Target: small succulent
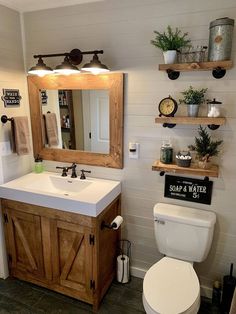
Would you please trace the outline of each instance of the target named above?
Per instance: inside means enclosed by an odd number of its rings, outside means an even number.
[[[197,89],[193,89],[193,88],[191,85],[188,89],[180,93],[182,93],[183,94],[184,98],[179,100],[180,103],[191,104],[200,104],[204,103],[205,99],[205,94],[207,90],[207,88]]]
[[[155,31],[154,32],[156,36],[154,40],[151,40],[151,44],[159,48],[163,51],[172,50],[180,50],[180,48],[186,47],[190,47],[190,40],[185,37],[189,34],[187,33],[182,34],[181,30],[177,29],[176,27],[174,32],[171,27],[168,24],[167,31],[162,33]]]

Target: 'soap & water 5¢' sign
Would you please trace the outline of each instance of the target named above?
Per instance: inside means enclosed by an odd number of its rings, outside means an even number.
[[[165,192],[164,196],[170,198],[178,199],[182,200],[206,204],[210,205],[211,203],[212,190],[213,182],[211,181],[202,180],[183,177],[167,175],[165,177]]]

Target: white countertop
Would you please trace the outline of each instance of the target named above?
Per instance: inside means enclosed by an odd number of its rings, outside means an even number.
[[[4,184],[0,185],[0,197],[13,200],[27,203],[81,214],[96,217],[121,193],[121,182],[119,181],[100,179],[88,177],[84,180],[80,180],[79,178],[61,177],[61,174],[50,172],[44,172],[39,174],[34,173],[30,173],[17,179],[8,182]]]

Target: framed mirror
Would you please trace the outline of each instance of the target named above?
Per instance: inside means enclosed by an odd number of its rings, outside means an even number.
[[[123,73],[112,73],[103,75],[80,74],[68,76],[55,75],[51,75],[43,77],[33,76],[28,76],[28,83],[32,130],[33,147],[35,157],[38,153],[45,160],[50,160],[64,162],[75,162],[79,164],[84,164],[116,168],[123,168]],[[58,138],[57,144],[49,145],[45,140],[45,116],[48,113],[55,113]]]

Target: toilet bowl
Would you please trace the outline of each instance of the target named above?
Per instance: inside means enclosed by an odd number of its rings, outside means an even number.
[[[143,283],[143,304],[147,314],[196,314],[200,306],[200,287],[198,278],[193,268],[193,262],[202,262],[207,256],[211,246],[216,216],[214,212],[176,205],[161,203],[157,203],[154,207],[154,228],[156,241],[159,252],[166,256],[152,266],[145,275]]]
[[[165,257],[153,265],[146,273],[143,284],[143,304],[147,314],[195,314],[198,312],[200,305],[200,287],[198,278],[190,262],[183,261],[173,258]]]

